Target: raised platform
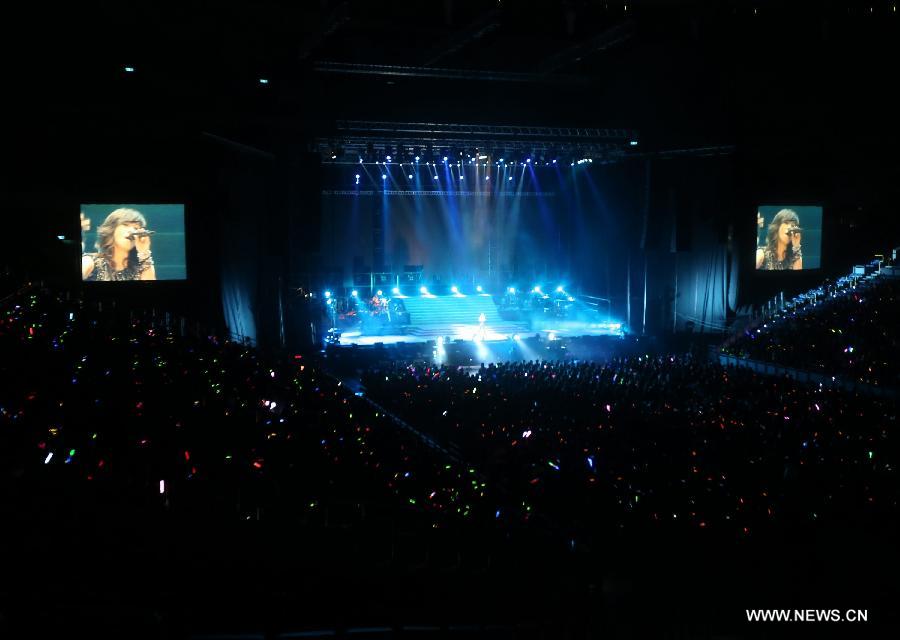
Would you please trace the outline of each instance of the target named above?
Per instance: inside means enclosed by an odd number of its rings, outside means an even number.
[[[409,323],[402,327],[383,327],[376,333],[364,331],[361,327],[343,329],[340,341],[342,345],[363,345],[429,342],[442,339],[446,342],[459,340],[489,342],[505,341],[517,337],[524,338],[540,335],[549,340],[585,336],[622,336],[622,327],[619,323],[572,319],[548,317],[534,318],[529,321],[513,321],[502,318],[492,296],[487,294],[438,296],[427,294],[402,298],[409,316]],[[483,331],[479,319],[483,313],[485,319]]]

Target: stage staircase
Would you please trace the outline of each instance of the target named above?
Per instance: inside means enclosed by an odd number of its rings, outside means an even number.
[[[402,300],[409,314],[409,324],[405,329],[406,334],[420,336],[429,336],[460,337],[468,340],[479,329],[479,317],[483,313],[486,319],[485,326],[488,334],[499,334],[508,335],[527,332],[528,324],[511,322],[502,319],[491,296],[486,294],[463,296],[412,296]]]

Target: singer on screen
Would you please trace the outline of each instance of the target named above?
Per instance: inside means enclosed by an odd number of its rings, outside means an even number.
[[[82,257],[82,269],[83,281],[115,281],[156,280],[156,274],[150,246],[153,232],[146,229],[147,224],[144,216],[135,209],[122,208],[112,211],[97,229],[96,253],[84,253]],[[82,216],[82,230],[87,231],[85,220]],[[89,219],[86,225],[89,229]]]
[[[774,217],[772,222],[768,227],[765,246],[757,248],[756,263],[756,270],[802,270],[801,230],[800,223],[797,213],[791,209],[781,209]]]

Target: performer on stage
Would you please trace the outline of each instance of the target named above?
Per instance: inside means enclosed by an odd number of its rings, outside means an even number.
[[[478,340],[484,340],[486,335],[486,315],[482,312],[479,316],[479,327],[478,331],[476,335]]]
[[[120,208],[111,212],[97,230],[96,253],[82,253],[82,273],[84,281],[115,281],[156,280],[155,268],[150,248],[150,236],[146,229],[147,223],[144,215],[134,209]],[[81,214],[83,233],[90,229],[90,221]]]

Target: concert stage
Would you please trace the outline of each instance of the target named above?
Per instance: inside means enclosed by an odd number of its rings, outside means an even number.
[[[340,338],[332,343],[343,345],[366,345],[383,344],[466,341],[486,343],[528,338],[539,335],[546,340],[587,336],[623,336],[624,332],[622,325],[573,300],[563,309],[555,305],[527,311],[500,307],[491,294],[480,293],[471,295],[455,294],[440,296],[429,294],[410,296],[395,295],[390,301],[395,305],[402,304],[404,311],[399,322],[397,317],[377,325],[362,313],[363,318],[339,327]]]

